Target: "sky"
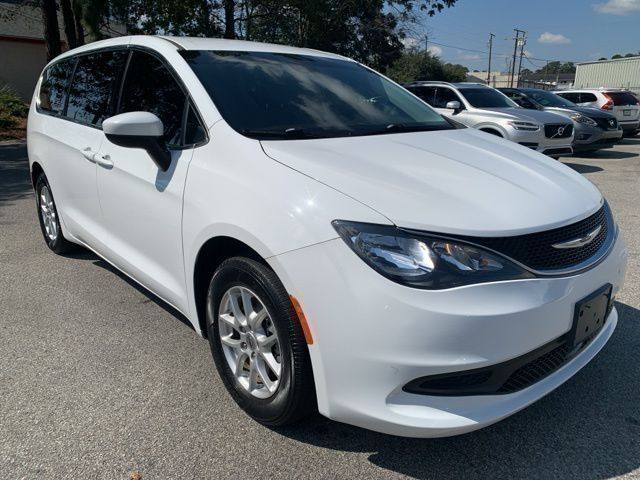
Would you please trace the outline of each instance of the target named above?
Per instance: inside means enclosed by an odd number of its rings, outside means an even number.
[[[417,25],[410,26],[409,38],[404,42],[410,45],[420,44],[424,49],[424,35],[428,36],[428,49],[448,62],[463,64],[471,70],[486,70],[488,62],[488,34],[494,32],[492,70],[507,71],[506,60],[512,57],[514,46],[514,27],[526,31],[525,57],[521,67],[534,70],[553,60],[580,62],[611,56],[615,54],[638,53],[640,49],[640,0],[538,0],[534,2],[521,0],[458,0],[454,7],[445,10],[433,17],[421,17]]]

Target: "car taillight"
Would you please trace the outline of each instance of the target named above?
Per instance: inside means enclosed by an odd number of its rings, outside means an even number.
[[[612,99],[605,93],[603,93],[604,97],[607,99],[605,103],[600,107],[603,110],[613,110],[613,108],[614,104]]]

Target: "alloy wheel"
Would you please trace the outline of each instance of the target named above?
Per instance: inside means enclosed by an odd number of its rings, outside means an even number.
[[[280,341],[268,311],[264,304],[255,293],[243,286],[235,286],[227,290],[221,299],[218,318],[218,330],[226,360],[238,384],[255,398],[266,399],[275,394],[279,386],[282,369]]]

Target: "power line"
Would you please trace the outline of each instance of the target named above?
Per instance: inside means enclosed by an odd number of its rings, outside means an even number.
[[[482,54],[488,56],[488,52],[485,50],[472,49],[449,44],[445,44],[429,40],[430,45],[435,45],[443,47],[452,48],[459,50],[464,51]],[[529,59],[539,61],[545,62],[549,61],[549,62],[553,61],[568,62],[576,63],[577,62],[574,60],[572,60],[547,59],[534,57],[528,57]],[[510,54],[498,53],[493,53],[493,56],[496,56],[508,58],[512,56]]]

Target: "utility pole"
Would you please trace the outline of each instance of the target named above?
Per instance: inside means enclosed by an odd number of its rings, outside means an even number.
[[[489,59],[488,63],[487,80],[487,85],[491,86],[490,85],[491,68],[492,52],[492,45],[493,37],[495,37],[494,33],[490,33],[489,36]]]
[[[518,29],[514,29],[515,33],[516,31],[516,36],[514,40],[514,48],[512,64],[510,79],[510,87],[513,87],[514,78],[515,74],[515,68],[517,53],[517,49],[519,45],[520,40],[520,33],[526,34],[524,33],[527,33],[522,30]]]
[[[523,34],[520,41],[520,46],[521,46],[519,63],[518,72],[518,80],[515,87],[519,87],[520,83],[520,79],[522,62],[524,47],[526,43],[526,37],[525,39],[526,32],[523,32]]]
[[[429,52],[428,51],[428,35],[425,35],[425,51]]]

